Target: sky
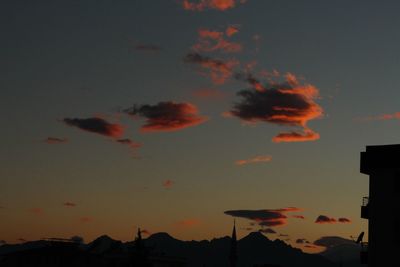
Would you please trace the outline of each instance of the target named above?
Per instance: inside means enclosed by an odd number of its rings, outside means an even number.
[[[16,243],[48,237],[68,238],[77,235],[89,242],[104,233],[123,241],[132,240],[139,226],[147,234],[165,231],[182,240],[201,240],[230,235],[235,217],[239,239],[252,231],[262,230],[270,239],[279,238],[308,252],[321,251],[313,242],[326,235],[349,238],[367,230],[367,221],[360,218],[361,199],[368,194],[368,177],[359,173],[360,153],[367,145],[398,144],[400,129],[398,64],[400,58],[399,3],[395,1],[246,0],[142,0],[120,1],[93,0],[81,1],[5,1],[0,3],[0,71],[1,113],[2,129],[0,133],[0,239],[8,243]]]

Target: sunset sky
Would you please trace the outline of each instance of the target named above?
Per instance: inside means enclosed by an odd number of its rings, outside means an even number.
[[[0,3],[1,113],[2,129],[0,133],[0,240],[12,243],[49,237],[68,238],[75,235],[82,236],[88,242],[104,233],[123,241],[133,240],[138,226],[148,233],[166,232],[182,240],[200,240],[229,235],[235,217],[239,238],[262,228],[270,239],[280,238],[308,252],[316,252],[321,248],[311,248],[313,242],[322,236],[339,236],[349,238],[367,230],[367,221],[360,218],[361,201],[368,193],[368,177],[359,173],[359,154],[368,145],[399,143],[400,129],[399,87],[400,33],[399,3],[395,1],[340,0],[336,1],[304,0],[234,0],[22,1],[5,0]]]

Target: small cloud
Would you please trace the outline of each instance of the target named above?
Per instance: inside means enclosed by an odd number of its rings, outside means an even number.
[[[338,222],[336,220],[336,219],[328,217],[328,216],[323,215],[319,215],[316,220],[315,223],[322,224],[330,224]]]
[[[197,219],[184,219],[186,220],[182,220],[175,223],[175,226],[182,227],[191,227],[199,225],[201,222]]]
[[[229,9],[234,8],[238,3],[243,4],[248,0],[182,0],[182,6],[185,10],[196,11],[203,11],[207,9],[213,9],[221,11],[225,11]]]
[[[287,234],[279,234],[280,237],[289,237],[289,235]]]
[[[141,147],[142,145],[143,144],[134,141],[128,138],[124,138],[126,139],[117,139],[116,141],[117,143],[129,146],[131,148],[136,149]]]
[[[233,69],[240,64],[236,59],[225,60],[217,59],[204,56],[197,53],[188,53],[184,59],[184,63],[192,64],[198,66],[201,74],[205,75],[209,75],[214,84],[220,85],[225,83],[233,74]],[[203,72],[200,71],[207,71]]]
[[[70,126],[79,128],[79,129],[90,132],[95,133],[106,136],[116,138],[120,137],[123,133],[124,132],[124,128],[122,125],[109,123],[105,120],[101,118],[93,117],[95,118],[88,118],[84,119],[76,118],[65,118],[64,117],[63,122]]]
[[[302,215],[294,215],[291,217],[299,219],[303,219],[304,221],[305,217]]]
[[[227,95],[228,94],[220,90],[204,88],[205,89],[198,89],[193,91],[192,94],[195,97],[200,99],[213,100],[219,100],[225,98]]]
[[[154,52],[158,52],[162,50],[160,46],[149,44],[138,44],[134,46],[135,49],[141,51]]]
[[[131,108],[123,110],[125,113],[132,116],[140,116],[146,118],[146,123],[141,128],[141,132],[168,132],[175,131],[201,124],[208,120],[207,118],[199,115],[197,107],[190,103],[161,102],[155,105],[135,105]]]
[[[79,218],[79,221],[82,223],[89,223],[93,221],[93,218],[91,217],[86,216]]]
[[[175,184],[175,182],[171,180],[168,179],[164,181],[163,182],[162,184],[164,188],[169,189]]]
[[[347,218],[339,218],[338,221],[340,223],[351,223],[351,220]]]
[[[240,166],[253,163],[261,163],[270,162],[272,160],[272,156],[268,155],[261,155],[249,159],[241,160],[237,160],[235,163],[235,164]]]
[[[78,205],[76,203],[70,202],[65,202],[64,201],[63,206],[68,207],[75,207]]]
[[[229,37],[230,37],[238,33],[240,28],[240,26],[236,25],[231,25],[227,27],[225,31],[225,34]]]
[[[47,137],[44,141],[45,143],[50,144],[60,144],[67,143],[68,141],[68,139],[64,138],[51,137]]]
[[[27,240],[23,238],[18,238],[17,241],[25,243],[26,241],[27,243]]]
[[[265,228],[267,229],[261,229],[258,231],[266,234],[274,234],[278,233],[274,230],[270,228]]]

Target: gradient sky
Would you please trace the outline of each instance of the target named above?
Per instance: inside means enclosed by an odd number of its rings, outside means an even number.
[[[276,210],[294,206],[302,210],[286,213],[287,223],[273,228],[278,234],[268,234],[272,240],[287,233],[290,243],[307,251],[314,251],[294,242],[305,237],[311,243],[322,236],[354,236],[367,229],[366,221],[360,218],[361,199],[368,193],[368,177],[359,173],[359,153],[366,145],[399,143],[400,128],[398,67],[400,58],[399,1],[331,1],[309,0],[185,1],[178,0],[84,1],[6,1],[0,3],[0,59],[1,120],[0,143],[0,239],[11,243],[48,237],[83,236],[87,242],[104,233],[121,240],[132,240],[138,226],[152,233],[162,231],[184,240],[202,240],[231,234],[232,216],[223,213],[229,210]],[[263,81],[262,95],[273,86],[262,78],[273,75],[277,86],[287,83],[286,76],[297,77],[298,83],[291,87],[310,85],[319,94],[305,99],[321,107],[322,115],[308,120],[306,124],[269,121],[246,121],[229,113],[242,98],[235,94],[240,91],[259,92],[243,79],[234,78],[237,73],[251,74]],[[142,126],[151,123],[143,105],[157,109],[160,102],[181,103],[180,116],[192,112],[182,127],[156,129]],[[117,138],[115,132],[97,133],[82,130],[77,125],[83,121],[66,119],[98,118],[122,128],[124,134]],[[272,142],[279,133],[295,131],[303,135],[308,129],[319,136],[303,142]],[[236,66],[225,70],[227,76],[221,81],[211,80],[208,62],[236,62]],[[238,237],[261,228],[251,220],[237,217]],[[331,218],[348,218],[352,223],[316,224],[316,220],[321,214]],[[187,56],[196,53],[210,61],[188,62]],[[123,112],[137,104],[134,116]],[[229,26],[233,26],[236,32],[226,32]],[[292,215],[303,215],[304,219],[292,218]],[[221,6],[224,2],[236,5]]]

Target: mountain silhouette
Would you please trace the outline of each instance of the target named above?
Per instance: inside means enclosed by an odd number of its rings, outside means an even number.
[[[83,246],[76,244],[57,244],[46,241],[38,241],[17,245],[5,245],[0,247],[0,266],[10,267],[19,266],[97,266],[130,266],[129,261],[135,247],[135,242],[122,242],[103,235],[88,244]],[[161,266],[216,267],[222,267],[230,265],[228,260],[231,238],[227,236],[210,240],[194,241],[182,241],[174,238],[167,233],[156,233],[143,240],[145,246],[148,251],[150,261],[174,259],[179,259],[187,264],[175,265],[163,265]],[[253,232],[237,241],[238,255],[238,267],[251,266],[263,266],[268,264],[286,267],[294,266],[299,267],[332,267],[338,265],[321,255],[303,253],[300,249],[294,248],[279,239],[271,240],[259,232]],[[40,264],[35,265],[35,254],[42,262],[47,256],[52,265]],[[29,262],[19,262],[21,258],[29,259]],[[69,264],[57,264],[64,260]]]

